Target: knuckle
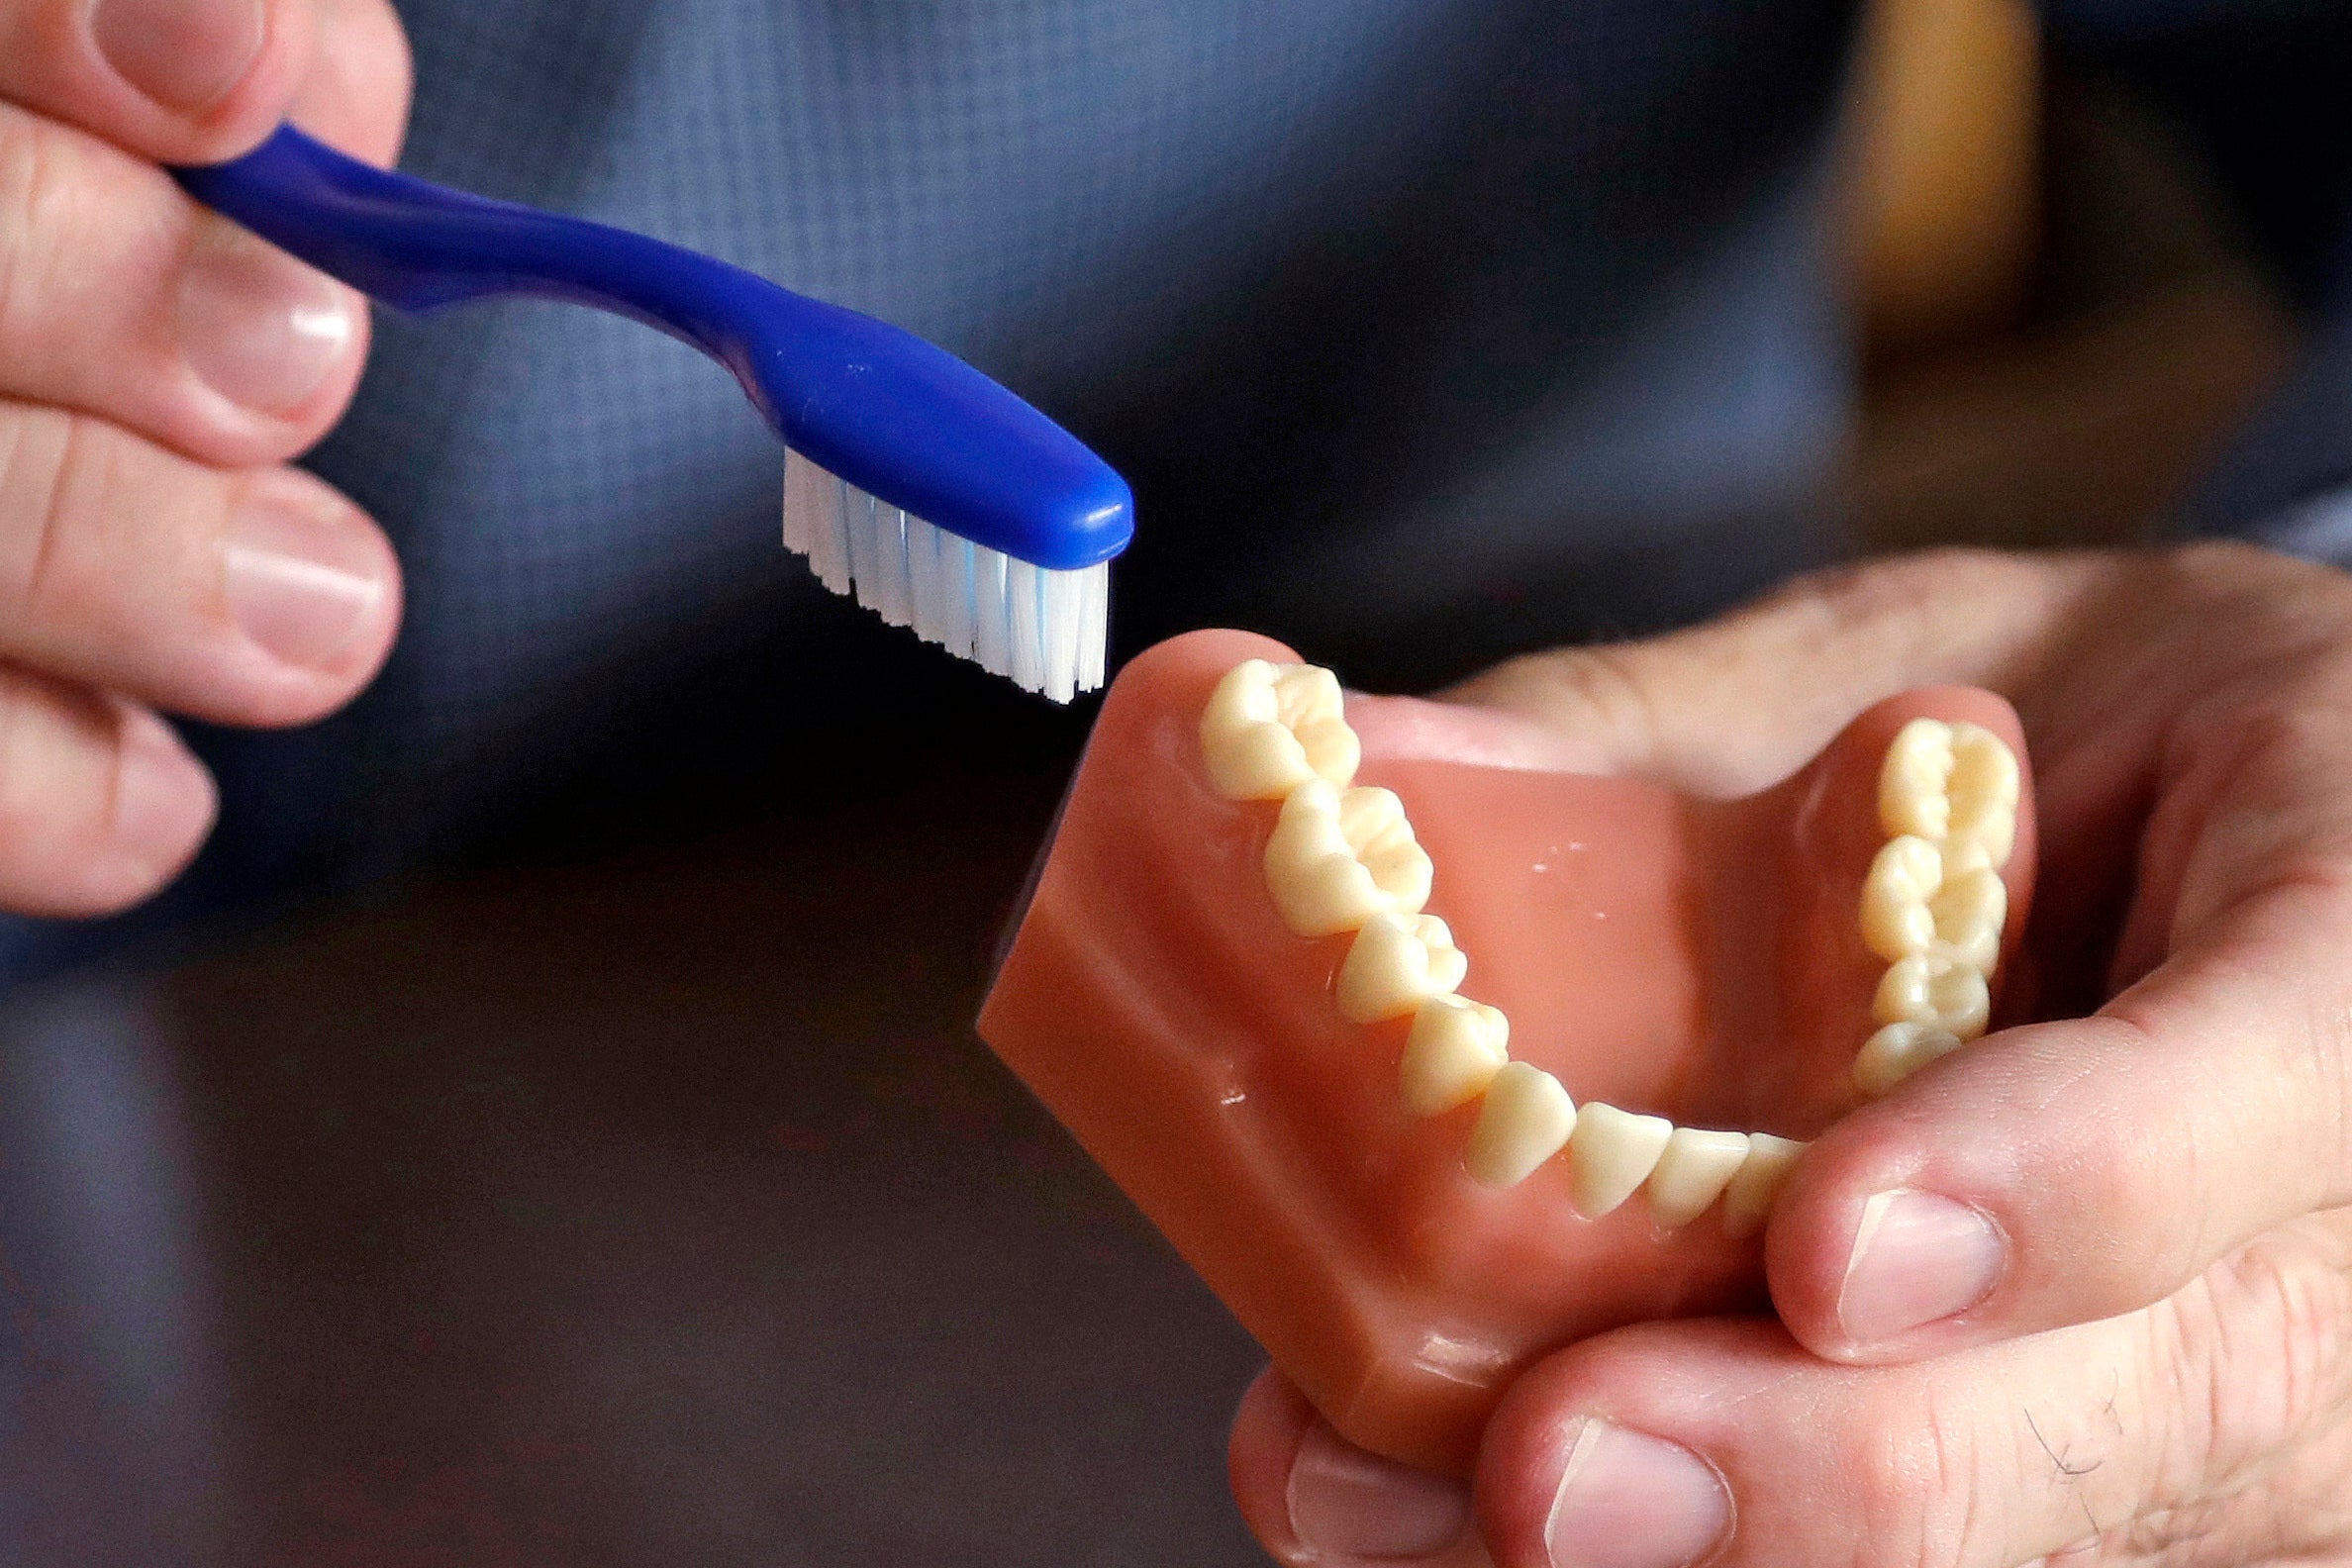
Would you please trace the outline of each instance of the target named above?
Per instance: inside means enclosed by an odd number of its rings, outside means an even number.
[[[1853,1568],[1975,1568],[2001,1561],[1990,1537],[1988,1451],[1972,1421],[1930,1398],[1910,1414],[1910,1420],[1883,1422],[1871,1440],[1853,1445],[1855,1470],[1850,1479],[1859,1504]]]
[[[2352,1395],[2352,1250],[2318,1225],[2300,1224],[2267,1233],[2230,1255],[2166,1304],[2155,1324],[2153,1354],[2162,1387],[2178,1389],[2161,1505],[2180,1507],[2208,1492],[2233,1489],[2273,1460],[2281,1449],[2334,1416]]]
[[[58,237],[73,233],[84,194],[50,126],[28,112],[0,102],[0,343],[19,344],[45,338],[38,316],[56,295],[54,271],[63,261],[58,249]]]
[[[33,623],[69,609],[73,591],[65,567],[67,540],[86,490],[94,485],[102,490],[104,461],[85,418],[44,410],[21,411],[0,430],[0,634],[7,633],[7,623]]]

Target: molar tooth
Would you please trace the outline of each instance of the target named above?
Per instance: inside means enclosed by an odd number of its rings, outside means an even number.
[[[1646,1194],[1655,1223],[1663,1229],[1674,1230],[1693,1221],[1714,1204],[1747,1157],[1750,1142],[1747,1134],[1683,1127],[1674,1129],[1647,1183]]]
[[[1950,953],[1938,951],[1905,957],[1889,967],[1873,999],[1873,1015],[1880,1025],[1910,1022],[1938,1028],[1967,1040],[1983,1033],[1989,1019],[1990,995],[1982,970]]]
[[[1949,819],[1946,834],[1953,841],[1980,845],[1994,870],[2006,866],[2013,850],[2015,816],[2020,791],[2020,770],[2014,753],[1998,735],[1974,724],[1953,725],[1953,763],[1948,783]]]
[[[1501,1010],[1452,994],[1430,997],[1416,1013],[1400,1067],[1401,1088],[1409,1110],[1421,1117],[1434,1117],[1485,1094],[1507,1061],[1509,1024]]]
[[[1205,763],[1220,793],[1236,800],[1278,800],[1311,778],[1322,777],[1342,788],[1351,780],[1361,754],[1357,738],[1342,717],[1343,702],[1336,678],[1327,670],[1301,664],[1277,665],[1253,658],[1233,667],[1220,682],[1202,716],[1200,734]]]
[[[1953,954],[1989,977],[1996,971],[2007,915],[2007,888],[1997,871],[1985,866],[1948,879],[1928,900],[1935,939]]]
[[[1597,1220],[1620,1207],[1654,1171],[1674,1132],[1673,1125],[1663,1118],[1632,1114],[1605,1104],[1589,1103],[1578,1110],[1569,1150],[1572,1178],[1572,1202],[1585,1218]]]
[[[1951,812],[1946,783],[1955,763],[1953,727],[1932,719],[1917,718],[1903,726],[1890,744],[1882,765],[1879,787],[1879,810],[1882,827],[1889,835],[1910,834],[1932,841],[1946,836]]]
[[[1359,929],[1377,913],[1417,913],[1427,896],[1430,878],[1429,859],[1415,841],[1397,797],[1387,790],[1352,788],[1342,792],[1319,777],[1297,786],[1284,801],[1264,855],[1267,886],[1287,926],[1300,936],[1325,936]]]
[[[1889,1092],[1905,1078],[1930,1062],[1958,1048],[1964,1042],[1958,1034],[1932,1025],[1899,1021],[1885,1026],[1872,1034],[1858,1054],[1853,1067],[1854,1086],[1864,1095],[1875,1099]]]
[[[1464,1164],[1469,1174],[1483,1185],[1504,1189],[1519,1182],[1568,1143],[1579,1116],[1573,1102],[1554,1076],[1527,1063],[1514,1061],[1502,1066],[1488,1087],[1484,1103],[1465,1149]]]
[[[1935,844],[1908,833],[1889,839],[1879,851],[1865,879],[1860,909],[1861,931],[1867,945],[1877,954],[1892,961],[1926,949],[1937,934],[1937,922],[1928,902],[1943,883],[1943,859]]]
[[[1429,998],[1455,990],[1466,976],[1467,962],[1443,921],[1435,916],[1381,914],[1370,919],[1357,933],[1336,979],[1336,1002],[1340,1012],[1352,1022],[1367,1025],[1404,1016]]]
[[[1765,1133],[1750,1133],[1748,1156],[1727,1184],[1723,1200],[1723,1224],[1726,1234],[1734,1239],[1748,1236],[1761,1228],[1786,1177],[1807,1144]]]

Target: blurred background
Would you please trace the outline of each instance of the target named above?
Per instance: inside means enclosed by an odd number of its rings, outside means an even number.
[[[0,1021],[0,1562],[52,1565],[1121,1564],[1258,1562],[1224,1494],[1224,1422],[1258,1358],[1248,1340],[969,1033],[991,958],[1084,730],[1085,713],[1052,713],[805,591],[796,566],[696,543],[706,576],[676,576],[656,531],[613,568],[656,583],[659,614],[616,599],[586,661],[557,660],[558,624],[510,618],[502,686],[457,700],[427,676],[458,622],[427,591],[377,706],[447,720],[352,775],[296,769],[239,818],[192,885],[311,858],[335,871],[255,879],[235,913],[194,918],[203,897],[102,931],[30,931]],[[1029,277],[1027,306],[1122,316],[1093,345],[1130,370],[1100,386],[1029,332],[942,326],[924,299],[850,267],[831,290],[936,333],[1076,421],[1137,482],[1143,533],[1119,601],[1126,647],[1210,618],[1271,628],[1371,687],[1422,685],[1543,637],[1636,631],[1694,614],[1814,557],[1956,540],[2028,547],[2143,539],[2249,504],[2245,430],[2291,381],[2332,265],[2347,177],[2341,19],[2290,3],[2220,37],[2164,18],[2196,6],[2073,7],[2053,30],[2021,0],[1874,0],[1860,20],[1829,4],[1759,56],[1749,37],[1793,7],[1673,7],[1715,49],[1674,82],[1715,93],[1709,137],[1737,137],[1747,70],[1797,80],[1828,118],[1758,139],[1774,156],[1689,200],[1728,254],[1806,262],[1797,308],[1709,283],[1717,250],[1674,243],[1674,192],[1612,204],[1547,187],[1539,118],[1401,182],[1389,219],[1322,222],[1309,254],[1252,250],[1212,299],[1169,291],[1114,305]],[[528,603],[567,505],[604,504],[568,442],[618,442],[647,471],[716,474],[684,503],[651,481],[612,505],[739,513],[772,533],[772,450],[657,395],[664,374],[724,400],[662,343],[523,312],[481,333],[588,346],[532,374],[618,381],[617,405],[553,405],[568,426],[501,427],[495,376],[441,467],[422,455],[449,326],[390,324],[363,402],[319,462],[388,518],[415,565],[447,541],[398,527],[410,490],[473,493],[509,549],[486,577]],[[1492,242],[1452,224],[1437,194],[1480,182],[1573,205],[1617,265],[1506,294],[1507,348],[1474,358],[1423,322],[1474,309],[1464,293],[1383,294],[1399,386],[1479,388],[1400,416],[1363,413],[1384,388],[1322,376],[1312,343],[1362,328],[1343,292]],[[1458,516],[1715,508],[1718,490],[1658,499],[1661,450],[1802,522],[1768,548],[1746,500],[1714,513],[1719,572],[1697,583],[1638,551],[1536,558],[1498,544],[1486,576],[1423,604],[1398,586]],[[501,8],[412,7],[423,96],[412,167],[595,211],[555,142],[470,165],[447,103],[512,87],[465,49],[507,61],[554,44]],[[1550,289],[1615,290],[1655,333],[1578,328],[1633,395],[1521,398],[1545,418],[1483,436],[1522,353],[1551,344]],[[1680,100],[1662,90],[1581,145],[1570,172],[1643,154],[1624,129]],[[1590,52],[1514,75],[1534,102],[1564,73],[1617,70],[1598,4]],[[285,850],[256,824],[309,813],[373,833]],[[1653,344],[1724,340],[1717,294],[1774,326],[1693,359]],[[1256,360],[1235,356],[1280,306],[1319,324]],[[1484,444],[1507,460],[1422,484],[1432,452]],[[622,216],[676,235],[693,209]],[[233,785],[245,741],[211,740]],[[1305,547],[1253,554],[1278,525]],[[554,75],[603,58],[565,44]]]

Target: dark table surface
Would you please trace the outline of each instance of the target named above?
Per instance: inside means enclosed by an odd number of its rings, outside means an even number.
[[[83,976],[14,999],[0,1016],[0,1564],[49,1565],[548,1565],[1258,1564],[1222,1480],[1225,1421],[1260,1357],[1223,1310],[969,1031],[996,939],[1052,807],[1058,779],[962,774],[656,851],[481,873],[319,915],[171,966]]]

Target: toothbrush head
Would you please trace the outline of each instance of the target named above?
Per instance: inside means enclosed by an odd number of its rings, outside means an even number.
[[[842,308],[785,294],[791,308],[775,312],[776,336],[752,335],[735,372],[788,445],[782,535],[825,584],[937,644],[1057,703],[1102,686],[1105,681],[1110,560],[1132,539],[1132,499],[1127,483],[1098,456],[1033,407],[948,352],[891,325]]]
[[[922,637],[1059,704],[1105,683],[1110,562],[1107,558],[1074,568],[1042,567],[926,521],[833,474],[795,449],[787,448],[783,506],[783,543],[806,557],[821,582]]]

